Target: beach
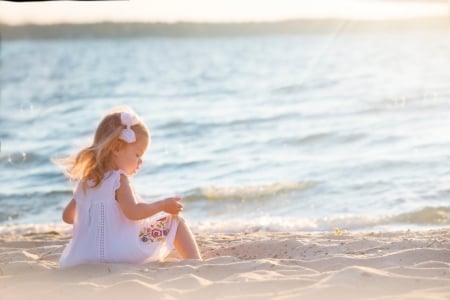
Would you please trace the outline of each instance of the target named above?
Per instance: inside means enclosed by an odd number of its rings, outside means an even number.
[[[423,27],[421,21],[364,22],[365,26],[343,19],[332,21],[288,21],[275,24],[168,24],[153,32],[156,25],[109,24],[0,27],[2,34],[0,58],[2,73],[0,80],[0,300],[31,299],[184,299],[450,299],[450,134],[449,43],[447,17]],[[61,224],[61,213],[73,195],[74,185],[52,161],[72,155],[91,143],[97,123],[112,106],[130,105],[151,129],[152,142],[132,183],[136,192],[146,203],[178,195],[183,199],[183,216],[196,236],[204,261],[181,261],[174,252],[163,262],[140,265],[85,265],[61,270],[57,261],[71,236],[71,227]]]
[[[336,229],[330,232],[280,232],[200,233],[196,235],[204,260],[180,260],[174,252],[163,262],[154,262],[142,265],[101,264],[95,265],[83,265],[65,269],[59,267],[58,260],[64,246],[70,238],[70,233],[63,231],[32,232],[26,233],[3,232],[0,238],[0,292],[2,300],[19,299],[115,299],[126,297],[160,299],[450,299],[450,229],[365,232],[349,232]]]

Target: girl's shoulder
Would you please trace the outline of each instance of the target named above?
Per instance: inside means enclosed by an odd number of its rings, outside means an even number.
[[[109,171],[109,174],[105,174],[105,179],[103,180],[111,180],[113,184],[113,189],[116,190],[120,188],[120,186],[129,182],[129,178],[127,174],[122,170],[120,169],[115,170]]]

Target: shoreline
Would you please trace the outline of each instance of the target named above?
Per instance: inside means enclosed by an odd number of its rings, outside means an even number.
[[[11,40],[34,39],[38,40],[69,39],[110,39],[156,37],[180,38],[187,37],[209,38],[214,37],[243,37],[258,36],[312,34],[362,33],[397,31],[438,30],[447,31],[450,27],[450,17],[445,15],[418,17],[381,20],[372,20],[341,18],[309,19],[289,19],[276,21],[242,22],[228,22],[215,23],[201,22],[179,22],[173,23],[153,22],[104,22],[82,23],[30,24],[11,25],[4,23],[0,23],[1,40]]]
[[[204,261],[187,260],[179,261],[176,254],[172,254],[163,262],[154,262],[143,265],[102,264],[96,265],[85,265],[64,269],[59,268],[58,260],[64,246],[70,238],[69,234],[56,231],[23,234],[9,233],[0,234],[0,291],[3,299],[73,299],[81,297],[96,299],[114,299],[132,293],[133,297],[155,297],[160,299],[297,299],[304,297],[311,299],[327,299],[331,297],[341,299],[448,299],[450,295],[450,228],[423,231],[329,232],[260,232],[227,234],[223,233],[200,233],[196,236]]]

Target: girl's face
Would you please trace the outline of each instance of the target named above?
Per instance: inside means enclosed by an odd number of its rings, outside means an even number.
[[[140,167],[142,163],[142,157],[146,150],[148,142],[146,138],[139,138],[136,142],[127,144],[123,147],[118,150],[114,151],[114,161],[117,168],[122,170],[129,175],[134,175]]]

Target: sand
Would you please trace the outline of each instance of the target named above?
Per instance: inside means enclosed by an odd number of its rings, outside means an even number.
[[[84,265],[62,270],[57,263],[64,245],[70,237],[67,233],[52,231],[42,233],[18,234],[6,231],[0,235],[0,299],[122,299],[126,297],[136,299],[450,299],[450,229],[437,229],[428,231],[372,232],[272,233],[262,232],[227,234],[196,234],[205,261],[190,260],[180,261],[174,253],[165,262],[155,262],[144,265],[101,264],[97,265]]]

